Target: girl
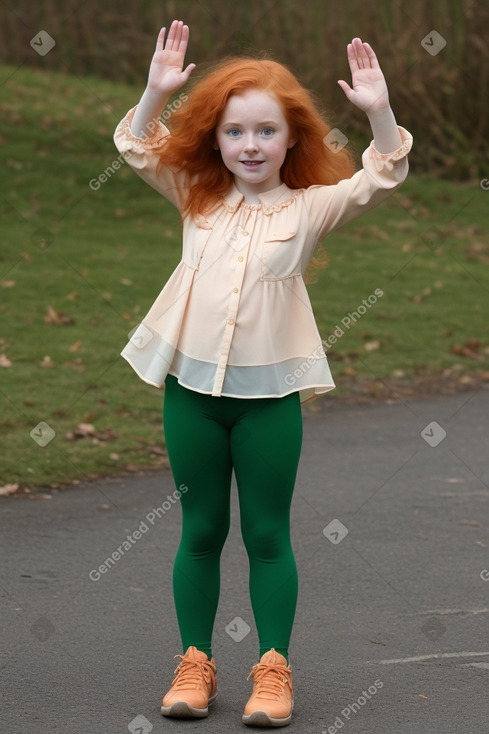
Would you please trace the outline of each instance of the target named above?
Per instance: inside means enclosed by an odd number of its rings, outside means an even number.
[[[181,21],[173,21],[165,42],[166,28],[160,30],[143,97],[117,126],[114,142],[136,173],[178,208],[183,222],[183,258],[121,354],[145,382],[165,389],[163,418],[166,443],[173,476],[181,497],[182,534],[173,569],[173,590],[183,654],[161,708],[164,716],[205,717],[217,694],[216,665],[210,645],[220,590],[220,555],[229,530],[231,477],[234,469],[238,489],[242,535],[249,560],[249,590],[260,646],[260,659],[250,672],[255,687],[242,715],[245,725],[282,726],[291,723],[293,684],[288,652],[298,593],[297,569],[290,541],[290,508],[302,443],[301,403],[335,388],[303,278],[319,239],[380,203],[401,185],[408,172],[407,156],[413,140],[408,132],[395,123],[384,78],[372,48],[357,37],[347,47],[353,85],[338,81],[349,100],[367,113],[374,139],[362,156],[363,168],[356,172],[339,136],[326,125],[310,95],[284,66],[267,59],[233,58],[220,63],[194,86],[190,98],[170,115],[171,132],[159,119],[169,98],[187,82],[196,64],[183,65],[190,31]]]

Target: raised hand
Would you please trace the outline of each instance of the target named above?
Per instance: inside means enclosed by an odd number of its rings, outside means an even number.
[[[147,88],[153,92],[159,92],[163,95],[170,96],[187,82],[196,65],[191,62],[184,71],[183,67],[189,36],[189,28],[181,21],[173,20],[165,43],[165,37],[166,27],[162,28],[159,33],[154,54],[150,65]]]
[[[389,100],[388,91],[384,76],[374,52],[370,45],[362,42],[360,38],[354,38],[347,48],[348,59],[352,76],[352,88],[343,79],[338,82],[348,99],[355,105],[368,114],[375,113],[381,110],[389,108]]]

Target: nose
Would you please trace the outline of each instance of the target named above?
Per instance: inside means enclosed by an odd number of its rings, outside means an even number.
[[[258,150],[258,147],[254,134],[250,132],[247,136],[245,141],[244,150],[247,151],[254,151]]]

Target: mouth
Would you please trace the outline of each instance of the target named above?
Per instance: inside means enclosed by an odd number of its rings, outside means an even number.
[[[241,161],[242,164],[249,168],[256,168],[260,166],[263,162],[264,161]]]

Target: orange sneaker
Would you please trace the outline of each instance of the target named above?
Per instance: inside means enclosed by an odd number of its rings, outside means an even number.
[[[254,665],[248,678],[253,676],[254,686],[252,694],[245,707],[242,720],[245,725],[275,727],[288,725],[291,721],[293,705],[293,689],[292,674],[285,657],[272,648],[262,656],[259,663]]]
[[[162,702],[161,711],[164,716],[202,718],[208,716],[208,705],[212,704],[217,697],[216,665],[214,659],[209,660],[206,653],[199,650],[194,646],[190,646],[184,655],[177,655],[173,657],[180,657],[181,661],[174,672],[176,674],[170,689],[163,698]]]

